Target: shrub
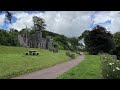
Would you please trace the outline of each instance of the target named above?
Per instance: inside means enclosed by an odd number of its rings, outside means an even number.
[[[66,52],[66,55],[72,58],[73,59],[75,59],[75,54],[71,54],[70,52]]]
[[[54,47],[53,51],[54,53],[58,53],[58,49],[55,49]]]
[[[112,55],[106,54],[102,54],[101,57],[101,64],[102,74],[103,78],[108,79],[120,79],[120,60],[117,60],[117,57]]]
[[[50,48],[49,50],[52,52],[54,50]]]
[[[80,55],[80,51],[75,51],[76,53]]]
[[[66,52],[66,55],[69,56],[70,56],[70,52]]]
[[[115,48],[111,50],[111,54],[115,54],[116,55],[118,60],[120,60],[120,46],[116,47]]]
[[[73,59],[75,59],[75,54],[71,54],[70,57]]]

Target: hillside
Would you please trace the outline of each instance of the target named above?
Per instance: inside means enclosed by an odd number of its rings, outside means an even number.
[[[40,49],[34,48],[34,50],[38,50],[40,54],[37,56],[26,56],[25,53],[26,52],[29,50],[33,50],[33,48],[26,48],[20,47],[4,46],[0,46],[0,79],[6,78],[10,78],[16,76],[26,73],[34,71],[40,69],[52,66],[56,64],[64,62],[69,60],[72,59],[65,55],[66,50],[65,52],[65,50],[60,50],[59,53],[55,53],[48,51],[50,50]],[[75,54],[76,56],[78,55],[76,54]]]
[[[43,33],[43,37],[46,38],[46,36],[50,36],[54,37],[59,36],[63,36],[60,34],[56,33],[45,30],[46,31],[41,32]]]

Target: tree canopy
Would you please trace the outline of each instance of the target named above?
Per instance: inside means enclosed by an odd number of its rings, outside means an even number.
[[[45,20],[44,19],[36,16],[34,16],[33,19],[34,26],[34,30],[38,30],[43,31],[45,30],[45,25],[46,27]]]
[[[111,54],[116,55],[117,55],[117,59],[120,59],[120,32],[116,32],[113,36],[113,38],[115,45],[113,49],[111,50]]]
[[[94,54],[98,54],[100,52],[104,52],[109,53],[111,49],[112,49],[114,45],[113,36],[111,33],[106,30],[107,29],[103,27],[98,25],[98,26],[95,27],[91,30],[93,31],[86,31],[89,32],[87,36],[85,38],[85,43],[86,47],[89,52],[89,53]]]

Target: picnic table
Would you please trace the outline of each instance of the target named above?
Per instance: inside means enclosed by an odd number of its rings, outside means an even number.
[[[38,55],[40,53],[36,50],[30,50],[25,54],[28,55]]]

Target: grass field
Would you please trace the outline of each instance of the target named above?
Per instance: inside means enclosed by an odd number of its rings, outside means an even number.
[[[65,55],[65,53],[67,51],[61,50],[58,52],[60,53],[55,53],[48,51],[50,50],[40,49],[36,49],[34,48],[34,49],[39,51],[40,54],[37,56],[26,56],[25,53],[26,52],[29,50],[32,50],[33,48],[28,48],[18,47],[4,46],[0,46],[0,79],[5,79],[9,78],[23,74],[37,70],[44,68],[46,68],[54,65],[60,63],[70,60],[72,59]],[[74,55],[78,56],[77,54]]]
[[[102,79],[101,71],[100,66],[100,59],[98,55],[85,55],[85,59],[76,66],[68,71],[64,73],[64,74],[59,76],[58,79]]]

